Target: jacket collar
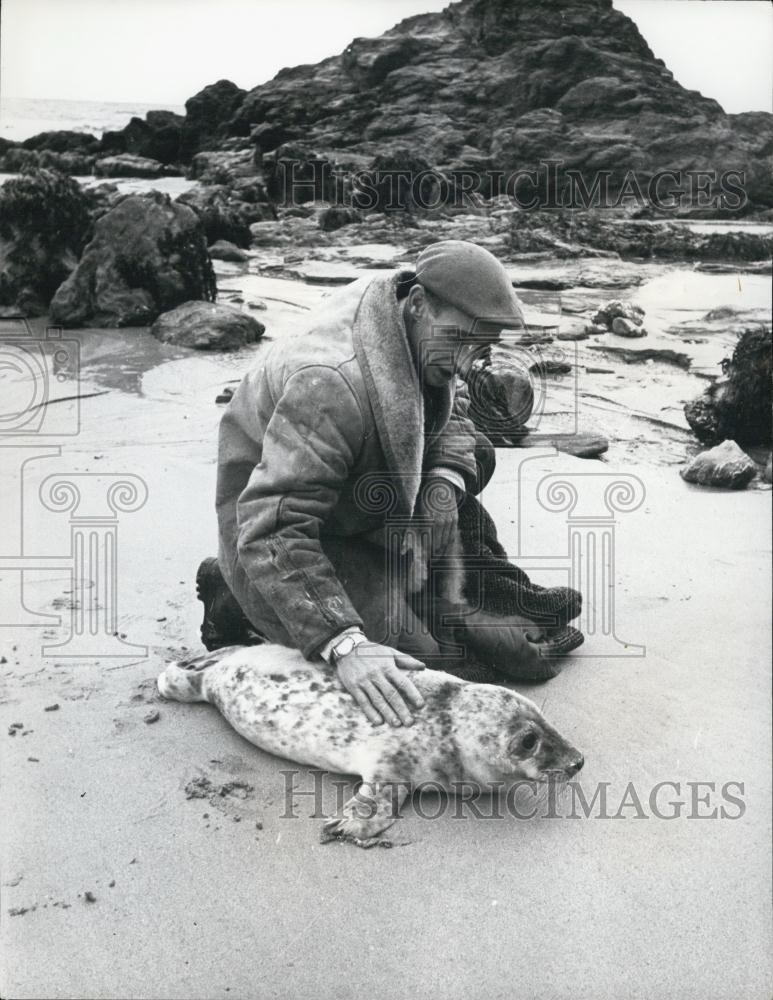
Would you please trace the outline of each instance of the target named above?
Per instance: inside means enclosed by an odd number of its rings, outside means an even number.
[[[355,353],[362,372],[373,411],[380,443],[387,463],[389,477],[393,482],[401,513],[409,515],[413,513],[421,478],[424,449],[424,398],[408,339],[397,294],[397,282],[406,275],[403,271],[388,276],[374,278],[365,289],[354,318],[353,335]],[[450,386],[443,393],[437,426],[444,426],[451,412],[452,394]]]

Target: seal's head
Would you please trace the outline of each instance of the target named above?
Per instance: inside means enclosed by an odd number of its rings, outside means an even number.
[[[540,782],[554,780],[567,781],[579,772],[584,764],[584,756],[552,726],[547,721],[535,704],[528,699],[517,694],[513,712],[501,736],[501,751],[496,762],[508,776]]]

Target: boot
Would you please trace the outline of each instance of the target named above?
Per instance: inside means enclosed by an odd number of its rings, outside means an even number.
[[[254,629],[228,587],[221,573],[217,559],[211,556],[203,560],[198,569],[196,576],[196,589],[197,597],[204,605],[204,616],[201,627],[201,640],[207,650],[211,651],[232,645],[253,645],[265,642],[266,638]]]

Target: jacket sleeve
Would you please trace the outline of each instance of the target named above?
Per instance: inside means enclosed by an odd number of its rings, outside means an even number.
[[[467,387],[461,380],[457,380],[456,390],[451,414],[447,423],[441,432],[429,439],[425,452],[424,465],[425,470],[441,467],[449,468],[461,474],[469,491],[475,491],[477,479],[477,467],[475,457],[476,431],[468,415],[470,400]]]
[[[320,544],[320,528],[336,504],[341,489],[355,463],[363,440],[363,421],[357,399],[343,375],[335,368],[313,365],[294,372],[285,384],[265,432],[261,457],[237,503],[238,558],[252,584],[274,610],[296,646],[309,658],[344,627],[363,624]]]

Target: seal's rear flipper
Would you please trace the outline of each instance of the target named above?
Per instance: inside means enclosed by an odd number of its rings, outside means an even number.
[[[320,842],[324,844],[336,840],[352,843],[361,848],[370,848],[375,846],[392,847],[394,842],[381,838],[381,834],[394,824],[399,817],[399,809],[409,790],[406,782],[363,782],[355,795],[344,805],[340,816],[332,818],[325,823],[320,834]]]
[[[191,656],[168,665],[160,675],[157,681],[158,690],[164,698],[185,702],[207,701],[203,686],[204,673],[207,669],[217,665],[237,647],[228,647],[222,650]]]

